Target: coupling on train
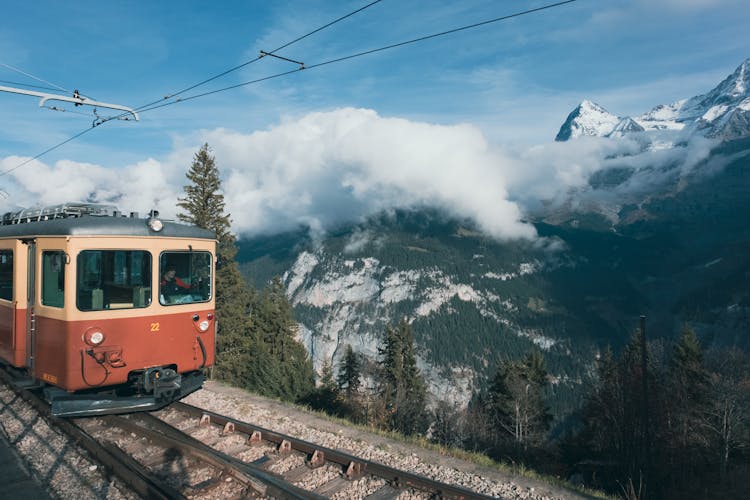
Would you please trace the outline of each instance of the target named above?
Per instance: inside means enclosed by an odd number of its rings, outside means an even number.
[[[124,215],[111,205],[71,203],[4,214],[0,228],[0,363],[16,375],[17,384],[42,389],[55,416],[74,417],[158,409],[202,387],[205,368],[214,365],[216,326],[215,309],[215,236],[210,231],[160,219],[154,210],[144,219],[133,213]]]

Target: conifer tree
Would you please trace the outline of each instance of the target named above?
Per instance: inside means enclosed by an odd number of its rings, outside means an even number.
[[[365,407],[366,402],[360,392],[362,381],[361,382],[362,361],[359,355],[355,353],[351,345],[347,345],[344,356],[338,365],[337,388],[339,392],[343,411],[352,421],[361,422],[365,420]]]
[[[416,356],[411,328],[405,318],[399,324],[396,330],[389,325],[386,330],[385,346],[379,351],[383,358],[381,362],[381,379],[379,392],[385,412],[384,419],[387,426],[392,429],[407,434],[423,433],[427,429],[428,417],[426,406],[427,394],[425,381],[416,364]]]
[[[708,401],[708,387],[709,375],[703,364],[703,354],[695,333],[689,329],[684,329],[678,342],[675,346],[673,356],[670,364],[668,385],[669,399],[665,404],[667,414],[666,423],[668,427],[670,447],[675,453],[675,458],[679,459],[690,453],[691,449],[704,446],[707,440],[701,425],[702,417],[706,412]]]
[[[351,403],[355,401],[361,385],[361,362],[358,355],[354,351],[351,345],[348,344],[346,350],[344,357],[339,366],[339,373],[337,379],[339,389],[343,391],[347,403]]]
[[[231,253],[235,244],[235,239],[230,230],[230,215],[224,213],[225,208],[224,197],[221,191],[221,182],[214,158],[210,153],[209,147],[206,142],[194,156],[192,164],[186,175],[192,184],[184,186],[186,197],[178,199],[177,206],[186,211],[178,214],[178,220],[213,231],[220,243],[220,250],[227,250]],[[232,253],[228,260],[234,257],[234,253]]]
[[[216,311],[218,324],[217,341],[216,375],[220,378],[239,385],[245,385],[247,366],[255,356],[254,350],[258,348],[256,339],[249,335],[250,323],[249,310],[253,295],[253,291],[248,289],[234,259],[237,249],[234,235],[230,232],[230,215],[226,214],[219,173],[214,157],[210,153],[208,144],[204,144],[195,155],[191,166],[186,175],[191,184],[184,186],[185,198],[179,198],[178,206],[185,211],[178,214],[179,220],[214,232],[218,241],[217,245],[216,282]]]
[[[338,388],[335,380],[334,379],[333,366],[331,361],[325,361],[321,368],[320,387],[333,394],[338,394]]]
[[[547,374],[543,357],[540,351],[531,351],[521,362],[505,362],[500,365],[489,390],[490,413],[499,429],[506,435],[511,437],[512,441],[525,449],[529,446],[541,445],[551,422],[551,415],[544,401],[543,390],[547,383]]]
[[[310,395],[301,401],[317,410],[321,410],[333,415],[344,416],[342,410],[338,386],[334,377],[333,365],[330,360],[326,360],[321,367],[320,375],[317,386]]]
[[[284,287],[279,277],[275,277],[271,284],[261,292],[253,307],[253,332],[266,347],[270,361],[268,377],[258,389],[263,394],[273,396],[292,401],[296,401],[312,394],[314,387],[314,372],[311,360],[305,348],[296,338],[298,326],[293,316],[293,309],[286,296]]]

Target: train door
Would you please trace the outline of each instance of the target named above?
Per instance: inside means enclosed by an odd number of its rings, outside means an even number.
[[[17,265],[17,260],[15,249],[15,240],[0,240],[0,358],[15,365],[15,354],[14,349],[16,344],[14,336],[16,329],[17,292],[14,290],[17,278],[15,270]]]
[[[66,238],[53,237],[49,238],[39,237],[32,244],[29,251],[33,257],[29,262],[29,310],[27,328],[27,366],[35,378],[54,384],[64,384],[68,366],[73,362],[67,349],[67,328],[68,324],[67,313],[70,306],[75,307],[74,287],[69,286],[70,280],[67,276],[70,259],[67,249],[68,243]]]
[[[35,339],[36,335],[35,296],[36,260],[36,240],[27,240],[23,242],[27,245],[27,274],[26,315],[26,364],[30,374],[34,374],[35,358]]]

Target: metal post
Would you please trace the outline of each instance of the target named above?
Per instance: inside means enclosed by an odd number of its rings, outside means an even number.
[[[648,491],[646,487],[648,481],[650,469],[650,444],[649,411],[648,384],[647,364],[648,362],[647,355],[646,328],[646,318],[643,314],[640,318],[640,339],[641,361],[642,392],[641,437],[642,441],[641,446],[641,467],[644,469],[642,482],[643,490],[648,496]]]

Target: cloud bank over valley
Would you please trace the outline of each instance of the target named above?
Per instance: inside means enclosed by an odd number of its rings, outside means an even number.
[[[491,145],[478,127],[471,124],[440,125],[382,116],[370,109],[343,108],[283,119],[273,127],[246,133],[219,128],[176,138],[172,152],[163,159],[146,158],[135,164],[119,167],[62,161],[49,165],[37,160],[6,174],[2,186],[9,196],[0,201],[0,210],[81,200],[116,204],[121,210],[145,212],[157,207],[165,218],[175,218],[177,199],[187,181],[185,174],[197,149],[205,142],[209,144],[222,175],[227,210],[232,214],[234,230],[241,235],[271,234],[304,226],[321,231],[344,222],[355,222],[382,210],[426,206],[437,207],[455,216],[472,220],[480,230],[498,239],[535,239],[536,231],[526,220],[545,202],[562,203],[572,191],[586,191],[595,197],[597,192],[588,185],[591,175],[603,169],[626,168],[644,172],[644,176],[634,176],[617,189],[636,193],[644,183],[662,182],[665,176],[684,175],[710,151],[711,141],[697,141],[680,148],[647,149],[637,138],[587,138],[561,143],[550,143],[514,152]],[[12,156],[0,159],[0,169],[7,172],[26,159]],[[658,167],[679,164],[681,169],[667,171]]]

